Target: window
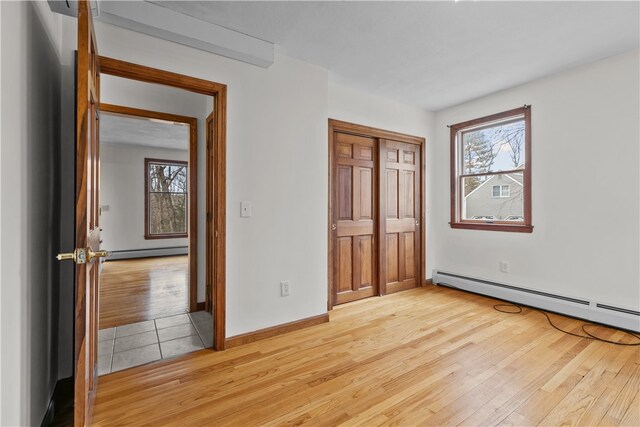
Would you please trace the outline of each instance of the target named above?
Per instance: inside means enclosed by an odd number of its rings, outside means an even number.
[[[451,126],[451,227],[456,228],[503,231],[532,232],[531,213],[531,141],[530,106],[525,106],[520,108],[457,124]]]
[[[508,185],[494,185],[492,188],[493,197],[496,198],[502,198],[509,197],[510,195],[510,186]]]
[[[187,162],[171,160],[145,159],[145,239],[183,238],[188,236],[188,197]]]

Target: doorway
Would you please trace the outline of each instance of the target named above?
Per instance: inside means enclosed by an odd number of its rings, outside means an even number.
[[[198,147],[204,147],[210,136],[198,133],[198,121],[203,122],[208,110],[212,108],[209,97],[199,94],[183,93],[178,89],[102,76],[102,99],[153,105],[164,110],[156,111],[106,103],[100,103],[100,210],[99,215],[102,245],[112,251],[101,265],[101,277],[99,287],[99,319],[98,376],[213,346],[213,324],[210,310],[205,312],[204,275],[198,272],[198,239],[199,217],[204,217],[204,204],[200,202],[197,176],[199,159],[206,152]],[[195,116],[173,115],[170,110],[185,111]]]
[[[73,262],[75,270],[74,297],[74,426],[90,425],[92,410],[98,384],[99,309],[98,300],[99,283],[102,271],[100,259],[108,256],[108,252],[102,246],[100,216],[100,149],[99,138],[102,77],[108,75],[141,82],[163,85],[213,97],[213,140],[204,147],[213,167],[206,170],[204,178],[206,194],[212,194],[212,203],[207,203],[207,211],[204,216],[205,232],[208,247],[213,248],[213,253],[206,254],[206,288],[211,288],[213,343],[213,349],[223,350],[225,341],[225,324],[226,240],[225,236],[226,210],[226,85],[201,79],[100,56],[90,7],[87,0],[77,1],[77,47],[75,73],[75,184],[74,234],[75,246],[70,252],[57,254],[58,261]]]
[[[384,295],[420,286],[424,283],[425,272],[424,199],[424,138],[329,119],[329,188],[328,273],[329,291],[328,310],[336,305],[377,295]]]

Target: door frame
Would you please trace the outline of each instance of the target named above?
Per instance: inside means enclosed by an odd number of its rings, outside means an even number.
[[[207,210],[206,219],[206,236],[213,236],[213,257],[207,253],[205,288],[212,290],[214,339],[213,346],[214,350],[225,350],[226,318],[226,120],[227,86],[223,84],[102,56],[100,56],[100,73],[128,79],[174,87],[197,93],[213,96],[214,142],[207,152],[211,154],[213,167],[206,170],[205,194],[213,199],[210,207],[212,211]],[[197,234],[197,229],[193,234]]]
[[[384,139],[419,145],[421,149],[421,170],[422,178],[420,182],[421,211],[420,218],[421,225],[420,230],[420,244],[421,250],[419,286],[425,286],[426,268],[426,229],[425,214],[426,202],[425,198],[426,180],[426,142],[425,138],[342,121],[329,118],[328,123],[328,163],[329,167],[328,178],[328,222],[327,227],[328,249],[328,293],[327,310],[332,310],[335,304],[334,298],[335,284],[335,272],[333,259],[335,250],[335,240],[332,225],[337,222],[334,216],[334,203],[333,198],[335,169],[335,154],[334,133],[338,132],[377,139],[375,151],[379,153],[380,139]],[[385,284],[379,283],[378,288],[380,296],[385,294]],[[381,219],[378,214],[375,225],[376,235],[379,235],[379,226]],[[380,236],[377,240],[377,257],[380,252]],[[376,274],[380,277],[381,262],[378,262]],[[376,187],[376,198],[379,198],[379,191]],[[378,159],[378,167],[380,167],[380,159]]]
[[[197,311],[197,210],[198,203],[197,178],[197,168],[198,164],[197,147],[198,140],[197,127],[197,118],[149,110],[141,109],[119,105],[100,103],[100,109],[101,113],[106,113],[150,119],[165,120],[171,122],[183,123],[189,125],[188,166],[188,180],[189,184],[188,193],[188,222],[189,226],[188,235],[188,250],[189,290],[189,311],[193,312]],[[145,224],[148,224],[147,209],[145,209]],[[145,200],[147,199],[146,186],[145,187]]]
[[[205,135],[206,153],[205,168],[208,171],[214,168],[215,160],[214,143],[215,139],[215,115],[213,111],[206,117],[205,124]],[[208,312],[212,312],[213,302],[213,298],[211,284],[214,281],[212,275],[214,271],[213,257],[206,256],[206,281],[205,302],[204,309]],[[205,253],[210,254],[215,252],[215,235],[212,228],[207,220],[207,225],[205,235]],[[206,191],[205,199],[207,216],[208,219],[210,213],[214,211],[214,196],[210,191]],[[207,178],[207,184],[209,184],[209,178]]]

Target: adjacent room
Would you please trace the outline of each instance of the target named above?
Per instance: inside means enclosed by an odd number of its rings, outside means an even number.
[[[0,425],[85,426],[147,425],[472,426],[640,425],[640,1],[242,1],[0,1]]]
[[[205,233],[197,233],[206,216],[205,189],[198,186],[198,174],[206,175],[206,156],[213,105],[212,97],[167,86],[142,82],[105,74],[101,76],[100,131],[99,147],[100,159],[99,209],[102,247],[109,248],[109,255],[102,263],[99,291],[98,354],[98,376],[213,346],[212,304],[206,285],[207,279]]]

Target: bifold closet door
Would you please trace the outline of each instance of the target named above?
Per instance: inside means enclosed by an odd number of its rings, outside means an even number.
[[[380,149],[380,215],[379,234],[381,242],[380,259],[380,280],[383,295],[419,286],[421,259],[420,219],[421,215],[421,175],[421,149],[419,145],[381,139],[379,143]]]
[[[334,156],[333,213],[335,231],[333,268],[334,272],[334,305],[378,295],[377,258],[377,251],[375,238],[377,210],[376,194],[377,154],[376,139],[344,133],[334,132]]]

